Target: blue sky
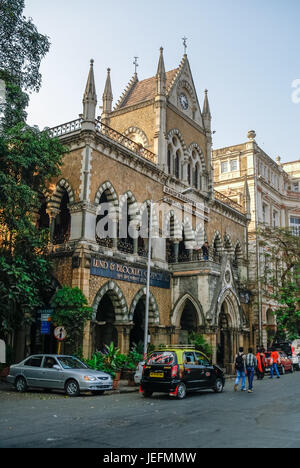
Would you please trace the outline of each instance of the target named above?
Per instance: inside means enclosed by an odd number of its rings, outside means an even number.
[[[52,0],[48,2],[41,0],[26,0],[25,15],[32,17],[40,32],[49,35],[52,44],[50,52],[42,62],[43,85],[39,94],[31,96],[28,123],[51,127],[75,119],[82,110],[82,97],[87,77],[90,57],[95,59],[95,74],[99,107],[102,99],[107,67],[111,68],[114,102],[116,102],[134,72],[133,57],[139,56],[138,74],[140,80],[156,75],[160,46],[164,46],[165,62],[167,70],[176,68],[182,59],[183,53],[182,36],[188,36],[188,54],[200,102],[203,102],[204,88],[208,89],[213,118],[214,148],[238,144],[247,140],[248,129],[256,130],[258,144],[272,157],[280,155],[283,161],[300,159],[300,104],[292,101],[292,83],[300,77],[300,30],[299,26],[300,0],[180,0],[112,0],[108,1],[98,0]]]

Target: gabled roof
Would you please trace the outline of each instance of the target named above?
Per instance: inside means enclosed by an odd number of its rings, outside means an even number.
[[[156,85],[157,83],[155,75],[154,77],[140,81],[134,81],[127,91],[125,98],[120,100],[116,106],[114,110],[118,110],[144,102],[155,98],[157,89]],[[166,73],[166,83],[167,93],[178,73],[181,68],[177,68]]]

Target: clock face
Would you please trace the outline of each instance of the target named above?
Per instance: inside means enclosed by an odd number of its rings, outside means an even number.
[[[181,93],[179,97],[180,103],[183,109],[186,110],[188,109],[189,105],[187,96],[183,93]]]

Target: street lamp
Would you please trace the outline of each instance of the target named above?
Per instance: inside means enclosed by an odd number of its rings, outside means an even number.
[[[150,292],[151,270],[151,260],[152,238],[152,224],[153,210],[153,206],[161,201],[167,201],[165,197],[155,201],[150,200],[149,226],[148,241],[148,249],[147,272],[146,295],[145,323],[144,338],[144,360],[146,361],[147,354],[148,350],[148,334],[149,314]],[[188,188],[179,193],[184,194],[192,189]]]

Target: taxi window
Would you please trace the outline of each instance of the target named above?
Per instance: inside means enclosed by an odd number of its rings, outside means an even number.
[[[196,354],[196,358],[198,363],[198,365],[205,366],[210,366],[210,363],[202,354],[198,353],[194,353]]]
[[[191,365],[196,365],[197,363],[196,364],[195,356],[193,352],[185,352],[183,356],[183,360],[184,364]]]
[[[170,352],[155,352],[154,351],[148,359],[148,360],[146,364],[149,365],[157,365],[155,364],[162,365],[172,365],[176,363],[176,356],[174,353]]]

